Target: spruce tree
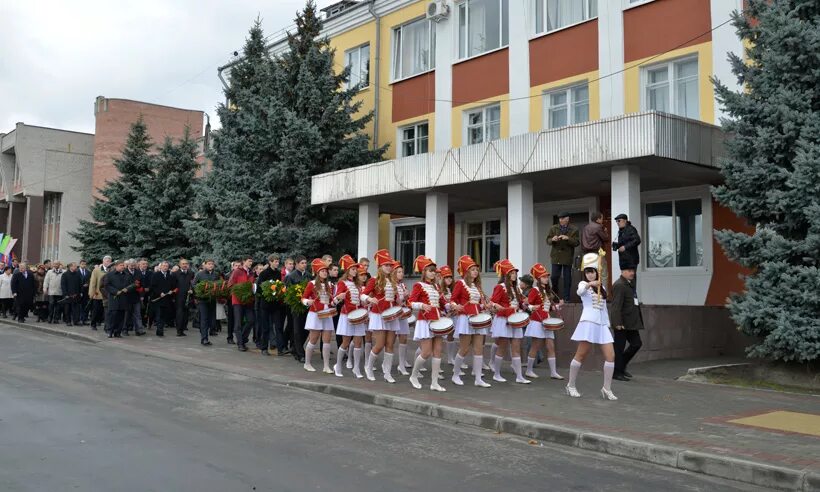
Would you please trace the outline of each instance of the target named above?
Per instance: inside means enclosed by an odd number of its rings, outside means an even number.
[[[102,198],[96,197],[90,209],[91,220],[81,220],[78,230],[69,234],[81,243],[79,249],[84,259],[97,261],[106,255],[119,257],[133,253],[133,245],[140,241],[136,226],[147,217],[156,213],[153,209],[147,210],[136,206],[143,196],[148,192],[156,158],[150,154],[152,142],[141,116],[132,126],[121,156],[113,162],[119,173],[118,178],[108,182],[100,191]]]
[[[727,156],[722,163],[723,184],[713,189],[716,199],[756,227],[752,234],[727,230],[717,232],[717,239],[730,258],[751,270],[745,281],[745,292],[732,296],[729,303],[730,313],[742,331],[757,340],[748,350],[749,356],[801,362],[815,361],[820,354],[820,140],[820,4],[815,0],[749,0],[746,11],[734,14],[733,23],[746,45],[745,60],[734,54],[729,56],[733,71],[744,90],[734,92],[719,81],[715,81],[716,95],[730,117],[721,123],[730,136],[727,145]]]

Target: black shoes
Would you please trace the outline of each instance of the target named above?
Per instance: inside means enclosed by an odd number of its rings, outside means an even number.
[[[201,343],[201,345],[206,346],[210,346],[213,344],[208,340],[202,340]]]
[[[625,371],[627,370],[623,371],[623,375],[630,379],[634,377],[628,372],[629,371]]]
[[[619,373],[621,372],[613,374],[613,378],[614,380],[623,381],[628,381],[632,380],[624,373]]]
[[[164,337],[164,332],[162,331],[157,331],[156,334],[156,336],[160,337]]]
[[[266,349],[261,349],[260,351],[260,355],[266,356],[270,356],[271,355],[269,351]]]
[[[178,330],[176,336],[178,337],[187,336],[183,331]]]
[[[147,333],[144,331],[139,331],[134,334],[137,336],[143,336]]]
[[[235,344],[235,342],[233,338],[228,338],[227,341],[228,344]]]
[[[291,354],[291,351],[287,349],[283,349],[285,350],[278,351],[278,355],[281,356],[283,356]]]
[[[246,346],[243,344],[239,344],[238,346],[238,350],[242,352],[247,352],[248,350],[247,346]]]

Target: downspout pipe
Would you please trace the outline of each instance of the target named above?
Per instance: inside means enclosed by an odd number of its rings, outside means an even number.
[[[374,119],[373,142],[373,149],[379,148],[379,119],[380,97],[380,61],[381,39],[381,20],[380,16],[376,14],[375,9],[376,0],[371,0],[368,9],[369,12],[374,19],[376,28],[375,47],[374,88]]]

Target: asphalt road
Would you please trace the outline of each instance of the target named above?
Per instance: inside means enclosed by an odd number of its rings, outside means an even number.
[[[430,489],[476,492],[506,490],[628,490],[632,491],[715,490],[760,490],[746,485],[559,446],[532,444],[524,439],[446,423],[244,377],[41,334],[0,326],[0,489],[4,491],[220,491],[410,491]]]

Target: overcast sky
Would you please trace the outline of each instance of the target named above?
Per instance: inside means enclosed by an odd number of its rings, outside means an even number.
[[[304,5],[304,0],[163,0],[76,0],[0,0],[0,17],[3,21],[0,31],[0,134],[13,130],[16,122],[87,132],[94,132],[93,102],[96,96],[131,99],[190,109],[205,110],[214,121],[216,104],[222,99],[221,86],[216,73],[217,67],[229,61],[233,51],[240,51],[252,22],[260,14],[266,36],[292,25],[295,12]],[[330,5],[334,0],[317,0],[319,7]]]

